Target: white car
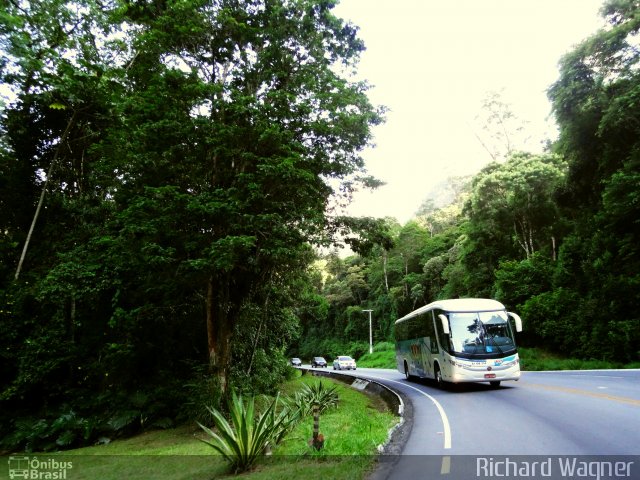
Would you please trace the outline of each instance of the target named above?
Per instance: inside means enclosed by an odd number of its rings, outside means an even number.
[[[349,356],[338,356],[333,363],[333,370],[342,370],[344,369],[349,370],[356,370],[356,363],[354,359]]]

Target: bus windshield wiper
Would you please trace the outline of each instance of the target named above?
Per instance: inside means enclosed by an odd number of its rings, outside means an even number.
[[[487,337],[487,347],[490,339],[492,344],[492,346],[496,348],[501,355],[504,355],[504,352],[500,346],[496,343],[495,338],[493,335]]]

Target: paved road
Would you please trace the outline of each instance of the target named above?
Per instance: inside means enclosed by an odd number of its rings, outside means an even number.
[[[360,369],[355,372],[343,373],[376,379],[407,396],[413,407],[413,423],[403,450],[402,460],[394,466],[392,475],[384,478],[425,478],[424,455],[437,460],[440,471],[448,471],[451,466],[443,464],[459,455],[484,456],[504,456],[527,455],[546,456],[564,455],[571,456],[594,455],[640,455],[640,370],[574,371],[552,372],[524,372],[519,382],[503,382],[501,388],[495,389],[483,384],[463,384],[442,391],[428,381],[409,382],[396,370]],[[640,478],[640,457],[636,457],[636,464],[631,478]],[[408,456],[423,456],[421,462]]]

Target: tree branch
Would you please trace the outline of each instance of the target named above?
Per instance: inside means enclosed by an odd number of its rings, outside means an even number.
[[[50,165],[47,175],[33,219],[22,252],[15,275],[14,280],[18,280],[33,232],[36,223],[42,206],[49,181],[51,179],[53,172],[61,147],[65,143],[76,117],[76,111],[74,110],[73,114],[69,121],[61,138]]]

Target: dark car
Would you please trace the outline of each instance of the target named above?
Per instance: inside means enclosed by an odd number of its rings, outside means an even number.
[[[296,358],[291,358],[290,362],[291,366],[298,367],[302,365],[302,362],[300,358],[294,357]]]
[[[314,357],[311,362],[311,367],[313,368],[317,367],[326,368],[327,364],[326,360],[322,357]]]

